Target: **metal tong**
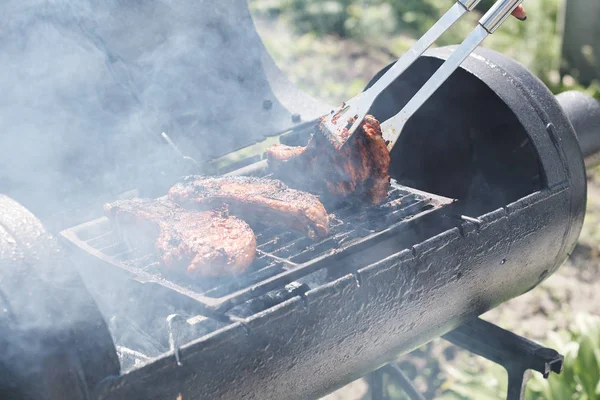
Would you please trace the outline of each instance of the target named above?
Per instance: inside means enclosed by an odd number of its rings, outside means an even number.
[[[343,104],[340,108],[321,118],[319,129],[329,140],[336,149],[340,149],[352,135],[362,122],[364,118],[379,95],[392,83],[430,47],[436,40],[466,13],[474,9],[481,0],[459,0],[378,80],[367,90]],[[399,113],[381,124],[383,136],[388,142],[388,149],[391,151],[398,139],[405,124],[461,64],[482,42],[489,35],[495,32],[501,25],[524,0],[499,0],[480,20],[477,26],[453,53],[411,99]]]

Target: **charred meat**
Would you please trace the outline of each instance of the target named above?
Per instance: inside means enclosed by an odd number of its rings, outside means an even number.
[[[379,122],[372,115],[367,115],[361,126],[342,148],[337,150],[332,147],[324,136],[318,134],[313,136],[306,147],[293,147],[282,145],[274,145],[266,151],[270,169],[277,177],[295,187],[320,194],[325,194],[338,198],[355,197],[365,202],[377,205],[383,203],[387,196],[390,185],[389,169],[390,161],[390,155],[382,135]]]
[[[208,211],[200,212],[187,210],[168,200],[128,199],[105,205],[105,212],[114,225],[121,238],[132,247],[144,252],[156,251],[167,272],[186,275],[193,278],[222,276],[243,273],[255,258],[256,240],[253,231],[245,222],[237,218],[224,215],[218,211]]]
[[[191,176],[178,183],[170,189],[168,195],[171,200],[185,207],[192,207],[198,209],[211,209],[226,205],[230,213],[243,219],[251,224],[261,222],[270,225],[277,225],[302,232],[312,239],[326,236],[328,232],[329,218],[323,205],[315,195],[289,188],[282,182],[274,179],[239,176],[213,177]]]
[[[307,147],[299,146],[289,146],[278,144],[272,146],[267,149],[267,154],[268,160],[270,164],[274,164],[281,163],[302,155],[306,150],[307,152]]]

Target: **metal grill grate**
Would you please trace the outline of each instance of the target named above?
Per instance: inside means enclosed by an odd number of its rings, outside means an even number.
[[[333,266],[335,262],[349,254],[370,247],[381,239],[404,229],[407,223],[437,210],[453,202],[449,199],[402,186],[392,181],[392,186],[386,203],[376,207],[366,207],[360,204],[342,203],[330,216],[330,231],[328,236],[319,242],[314,242],[301,234],[272,227],[255,228],[257,243],[256,259],[246,272],[240,276],[206,280],[201,282],[192,282],[183,278],[174,278],[164,275],[157,257],[151,254],[139,254],[117,239],[107,218],[102,218],[65,230],[61,234],[72,245],[102,260],[107,266],[123,270],[136,280],[143,283],[154,283],[197,301],[209,312],[221,313],[234,306],[278,288],[320,269]]]

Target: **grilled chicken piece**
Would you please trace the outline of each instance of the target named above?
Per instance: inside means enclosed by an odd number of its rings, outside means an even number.
[[[275,173],[276,177],[295,187],[320,194],[328,194],[337,198],[356,197],[368,203],[377,205],[385,202],[390,186],[390,178],[388,172],[391,159],[384,139],[383,139],[379,122],[372,115],[367,115],[360,128],[340,150],[335,150],[324,136],[319,134],[313,136],[306,147],[293,147],[282,145],[274,145],[267,150],[267,157],[271,171]]]
[[[168,195],[171,200],[185,207],[194,207],[200,209],[210,209],[227,205],[230,213],[246,220],[252,225],[255,221],[273,225],[278,225],[304,233],[312,239],[326,236],[328,232],[329,218],[324,207],[317,197],[309,193],[291,189],[279,180],[241,176],[211,177],[190,176],[171,188]]]
[[[255,258],[256,240],[253,231],[245,222],[237,218],[228,216],[216,211],[199,212],[187,210],[168,200],[128,199],[105,205],[105,213],[113,223],[119,234],[131,247],[147,252],[157,252],[160,259],[169,272],[184,274],[191,278],[216,277],[244,272]]]

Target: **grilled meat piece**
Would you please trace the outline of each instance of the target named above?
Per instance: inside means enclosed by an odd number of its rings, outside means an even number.
[[[285,162],[291,159],[299,156],[304,153],[307,149],[307,147],[299,146],[288,146],[280,144],[275,144],[267,149],[267,156],[269,164],[274,164],[278,163]]]
[[[241,176],[212,177],[190,176],[174,186],[169,190],[169,198],[185,207],[194,207],[200,209],[210,209],[227,205],[230,213],[248,221],[251,225],[255,222],[277,225],[303,232],[312,239],[325,236],[328,234],[329,218],[324,207],[317,197],[309,193],[291,189],[279,180]]]
[[[187,210],[169,200],[129,199],[105,205],[105,213],[113,223],[120,236],[132,247],[145,252],[155,251],[169,272],[186,275],[193,278],[208,277],[216,277],[244,272],[255,258],[256,240],[253,231],[245,222],[237,218],[228,216],[216,211],[199,212]]]
[[[383,139],[379,122],[372,115],[367,115],[361,126],[340,150],[335,150],[324,136],[319,134],[313,136],[306,147],[296,146],[274,145],[267,150],[267,157],[271,171],[275,173],[276,177],[283,180],[292,186],[320,194],[328,194],[337,198],[356,197],[366,202],[378,205],[385,201],[390,185],[390,178],[388,172],[391,159],[384,139]]]

